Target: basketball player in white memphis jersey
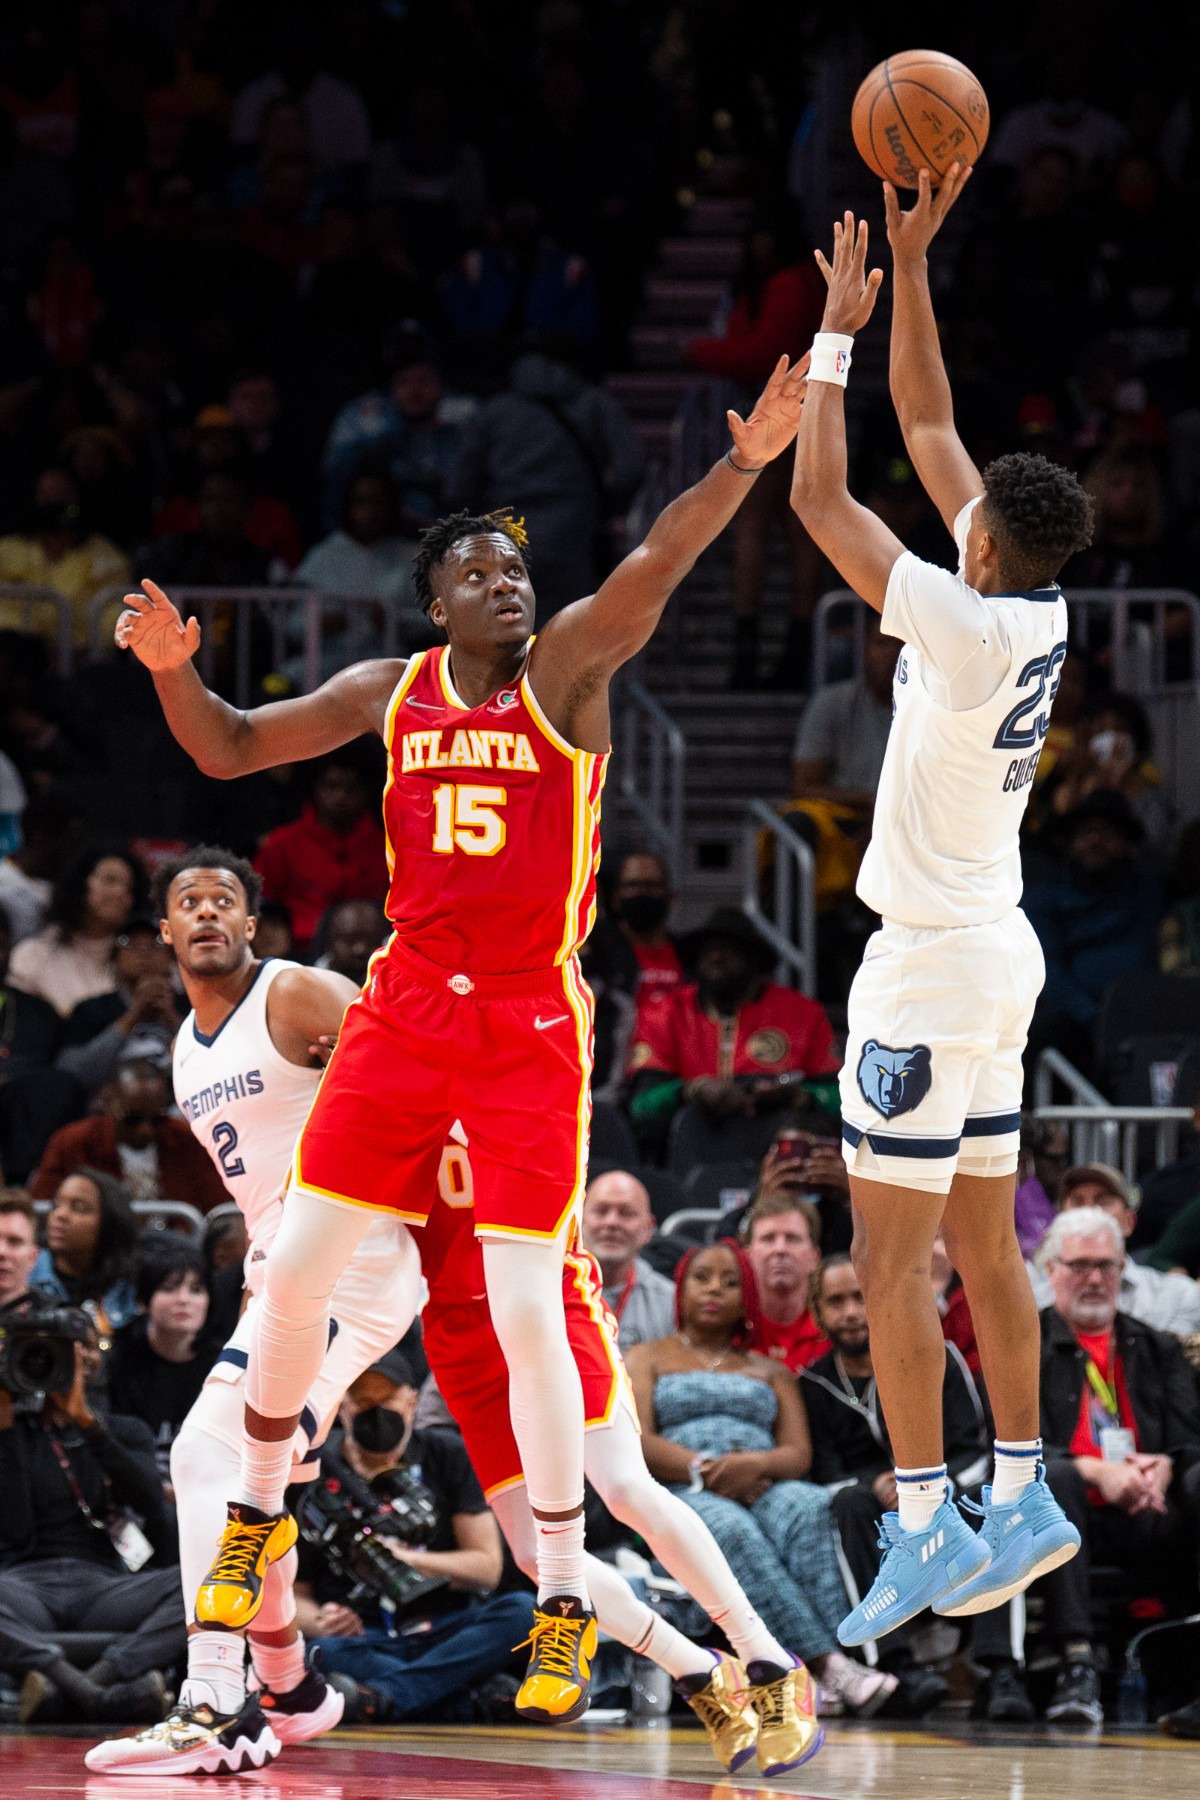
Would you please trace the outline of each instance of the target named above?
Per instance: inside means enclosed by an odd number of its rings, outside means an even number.
[[[182,1584],[189,1613],[226,1521],[225,1495],[239,1469],[247,1346],[265,1256],[282,1219],[283,1197],[295,1144],[316,1093],[323,1062],[356,989],[344,976],[278,959],[256,960],[252,944],[260,882],[250,865],[224,850],[204,846],[161,867],[155,881],[163,936],[174,950],[193,1010],[179,1028],[174,1049],[175,1099],[245,1216],[249,1246],[245,1278],[251,1300],[172,1447],[171,1469],[178,1513]],[[246,1697],[244,1634],[220,1628],[189,1627],[187,1680],[168,1719],[133,1736],[111,1739],[87,1752],[86,1765],[107,1774],[137,1776],[230,1773],[261,1767],[279,1754],[280,1745],[314,1737],[339,1722],[343,1697],[306,1663],[292,1592],[296,1558],[293,1550],[266,1571],[263,1602],[248,1635],[261,1695]],[[417,1311],[420,1280],[418,1256],[409,1232],[393,1215],[381,1214],[370,1226],[334,1291],[330,1344],[297,1433],[292,1471],[299,1476],[323,1438],[348,1386],[401,1338]]]
[[[1054,579],[1070,555],[1091,540],[1091,506],[1073,475],[1036,455],[1001,456],[980,475],[957,434],[928,286],[926,251],[968,175],[955,164],[934,200],[926,171],[913,209],[903,213],[890,184],[884,194],[895,269],[890,385],[910,459],[960,549],[957,576],[911,555],[882,521],[848,494],[844,394],[854,334],[869,319],[883,274],[866,270],[867,227],[848,213],[836,227],[832,268],[817,254],[829,287],[823,325],[815,341],[796,453],[792,505],[847,584],[882,615],[882,630],[905,641],[894,679],[894,717],[857,893],[882,919],[851,990],[842,1092],[843,1134],[854,1218],[853,1258],[866,1300],[877,1381],[897,1461],[898,1513],[884,1516],[886,1547],[878,1581],[838,1632],[851,1645],[892,1630],[926,1606],[951,1617],[992,1608],[1077,1552],[1080,1540],[1046,1487],[1038,1434],[1039,1324],[1013,1227],[1023,1047],[1045,969],[1038,941],[1022,913],[1018,833],[1066,650],[1067,608]],[[978,1535],[948,1501],[940,1421],[945,1348],[929,1280],[933,1242],[940,1229],[967,1291],[997,1427],[995,1475]]]

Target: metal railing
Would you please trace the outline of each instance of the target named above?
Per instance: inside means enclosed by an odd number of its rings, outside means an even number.
[[[1177,1157],[1180,1127],[1191,1122],[1194,1115],[1190,1107],[1121,1106],[1111,1103],[1059,1052],[1050,1047],[1041,1053],[1035,1066],[1033,1089],[1035,1122],[1061,1122],[1071,1127],[1072,1161],[1076,1166],[1099,1161],[1121,1169],[1131,1183],[1138,1179],[1140,1133],[1148,1128],[1153,1132],[1155,1167],[1159,1167]],[[1055,1104],[1053,1098],[1055,1081],[1064,1085],[1072,1096],[1069,1104]]]
[[[200,619],[202,639],[197,668],[207,685],[212,683],[222,654],[232,675],[232,699],[241,708],[253,703],[255,663],[267,662],[271,670],[288,672],[299,691],[310,692],[333,670],[325,666],[329,630],[334,621],[346,649],[341,665],[366,656],[396,657],[418,641],[432,641],[428,625],[415,607],[397,601],[298,587],[227,588],[172,586],[170,597],[185,617],[194,614]],[[103,656],[112,646],[112,631],[126,590],[109,588],[95,595],[89,605],[89,647],[93,657]],[[221,614],[231,623],[232,643],[228,642]]]
[[[1110,675],[1115,688],[1145,696],[1200,683],[1200,598],[1184,589],[1072,589],[1063,590],[1071,615],[1071,642],[1087,653],[1102,636],[1112,652]],[[852,666],[847,672],[857,676],[862,672],[867,608],[851,589],[839,588],[824,595],[815,609],[813,631],[813,686],[821,686],[830,678],[831,618],[840,610],[853,608]],[[1169,646],[1168,615],[1185,613],[1190,621],[1187,676],[1168,681],[1167,672]]]
[[[205,1216],[196,1208],[188,1203],[164,1199],[144,1199],[131,1201],[131,1209],[136,1218],[143,1222],[150,1221],[152,1229],[155,1224],[161,1229],[165,1229],[170,1221],[175,1221],[187,1227],[190,1235],[198,1239],[202,1237],[205,1225]],[[48,1199],[38,1199],[33,1202],[34,1211],[40,1218],[45,1216],[51,1211],[52,1201]]]
[[[662,1235],[667,1235],[681,1228],[696,1224],[718,1224],[726,1215],[719,1209],[697,1208],[681,1208],[669,1215],[662,1223],[659,1229]]]
[[[1107,1105],[1103,1108],[1067,1105],[1035,1108],[1034,1117],[1039,1121],[1068,1123],[1072,1128],[1072,1157],[1076,1164],[1101,1162],[1121,1169],[1131,1184],[1138,1180],[1140,1131],[1149,1126],[1154,1132],[1154,1164],[1157,1169],[1177,1157],[1180,1125],[1192,1122],[1192,1108]]]
[[[0,618],[6,627],[37,635],[52,636],[56,645],[56,673],[64,679],[70,675],[74,659],[74,609],[70,601],[55,588],[18,584],[0,584]],[[53,632],[43,632],[35,621],[38,608],[48,609],[55,615]],[[20,622],[15,627],[11,626],[14,607]]]
[[[748,804],[742,844],[743,882],[742,908],[776,953],[778,978],[796,985],[810,997],[816,990],[816,941],[815,860],[811,847],[774,809],[760,800]],[[759,843],[764,830],[774,838],[773,917],[761,905]]]
[[[678,725],[642,684],[633,677],[625,677],[620,688],[621,733],[619,741],[619,792],[638,820],[650,848],[663,857],[676,884],[683,878],[683,853],[686,741]]]

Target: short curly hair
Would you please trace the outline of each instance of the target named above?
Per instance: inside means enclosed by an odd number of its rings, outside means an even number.
[[[500,534],[508,537],[529,569],[529,538],[522,519],[516,518],[510,506],[483,513],[461,510],[438,520],[421,532],[418,549],[412,565],[412,573],[417,602],[427,616],[435,598],[432,582],[433,573],[456,543],[473,537]]]
[[[983,522],[996,541],[999,553],[1001,575],[1007,586],[1018,591],[1045,586],[1053,582],[1070,556],[1091,544],[1094,526],[1094,506],[1073,472],[1038,454],[1019,452],[1002,456],[991,462],[983,472]]]
[[[248,861],[225,848],[213,845],[201,845],[159,863],[154,872],[151,897],[156,916],[161,919],[166,917],[169,891],[174,880],[187,869],[217,869],[231,874],[243,888],[249,915],[256,917],[262,891],[262,878]]]

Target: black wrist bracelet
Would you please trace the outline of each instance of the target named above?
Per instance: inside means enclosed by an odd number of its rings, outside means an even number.
[[[761,472],[761,466],[749,469],[741,467],[733,459],[731,451],[727,451],[724,459],[730,468],[740,475],[747,476],[751,476]]]

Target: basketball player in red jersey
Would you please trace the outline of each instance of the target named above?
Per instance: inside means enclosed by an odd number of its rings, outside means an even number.
[[[604,1303],[600,1271],[593,1257],[579,1246],[567,1251],[561,1280],[568,1338],[581,1377],[586,1421],[585,1473],[611,1513],[639,1534],[659,1562],[697,1600],[734,1646],[734,1657],[696,1645],[646,1605],[610,1565],[588,1555],[587,1575],[599,1625],[608,1635],[669,1671],[679,1692],[704,1725],[715,1756],[725,1769],[735,1773],[756,1755],[761,1772],[775,1776],[797,1767],[820,1750],[824,1734],[816,1715],[816,1685],[808,1669],[773,1637],[743,1591],[711,1533],[691,1508],[652,1477],[645,1463],[635,1402],[617,1341],[617,1321]],[[421,1317],[424,1348],[442,1396],[459,1426],[475,1472],[519,1566],[533,1574],[535,1533],[518,1448],[504,1411],[509,1375],[486,1309],[481,1249],[473,1233],[474,1180],[469,1154],[456,1125],[442,1155],[437,1194],[425,1225],[413,1233],[429,1293]]]
[[[510,1372],[510,1413],[537,1525],[539,1589],[530,1671],[518,1702],[529,1717],[568,1720],[585,1710],[595,1629],[583,1568],[583,1392],[566,1337],[560,1275],[586,1178],[592,1007],[574,955],[592,925],[611,676],[648,641],[673,590],[733,516],[758,472],[793,440],[799,421],[806,365],[781,361],[749,418],[728,415],[734,450],[662,512],[645,539],[591,595],[556,614],[537,638],[523,531],[507,515],[456,515],[427,531],[414,569],[421,598],[448,645],[409,659],[366,662],[341,672],[313,693],[241,713],[205,689],[192,663],[201,635],[152,582],[128,598],[115,635],[151,672],[171,731],[204,773],[223,779],[325,753],[370,730],[384,737],[390,765],[384,807],[392,879],[387,908],[394,932],[351,1008],[297,1149],[283,1223],[271,1251],[247,1373],[242,1478],[219,1554],[197,1600],[197,1620],[240,1628],[257,1612],[264,1569],[291,1547],[297,1528],[282,1506],[294,1428],[326,1347],[330,1293],[377,1209],[417,1222],[427,1214],[449,1125],[460,1117],[471,1139],[489,1311]]]

